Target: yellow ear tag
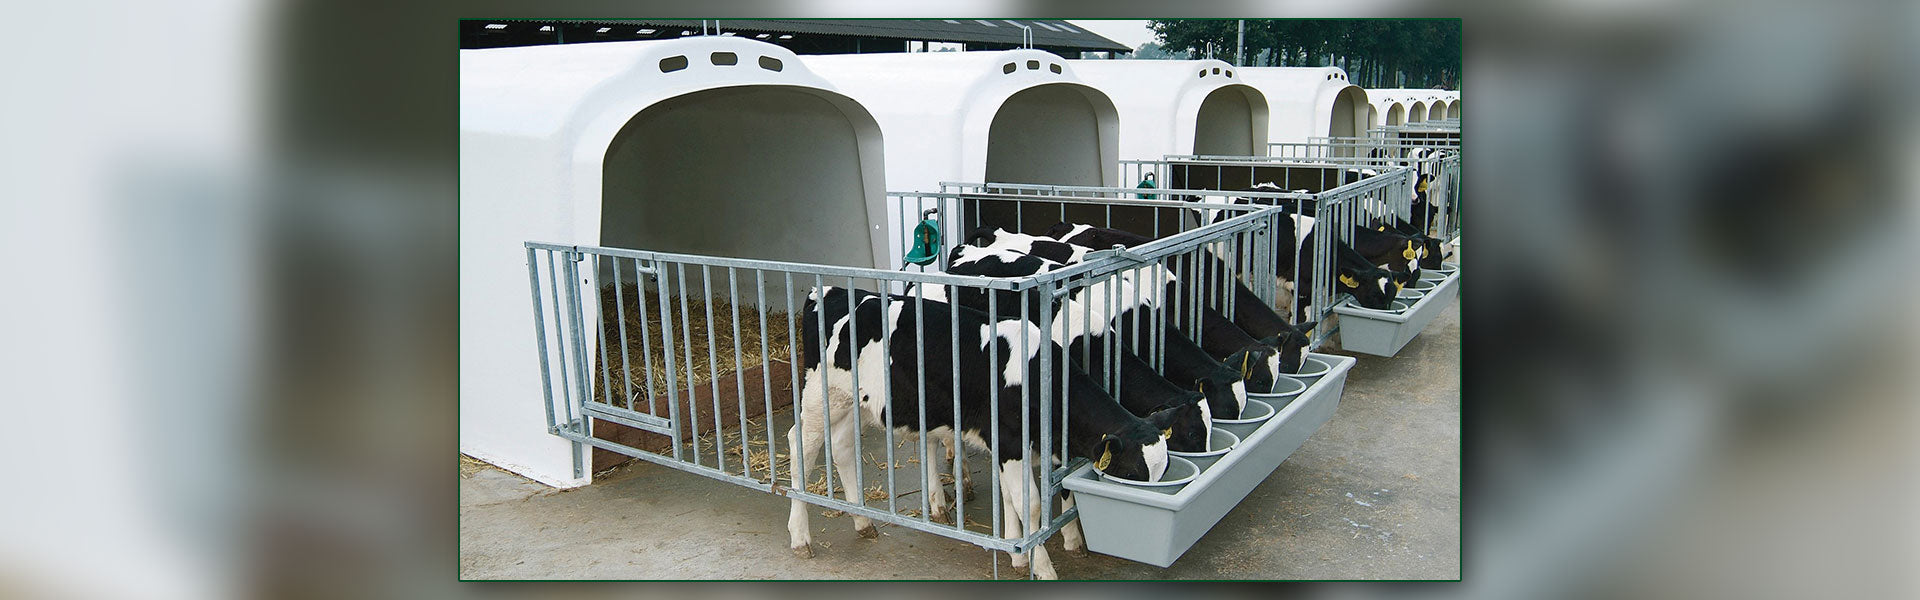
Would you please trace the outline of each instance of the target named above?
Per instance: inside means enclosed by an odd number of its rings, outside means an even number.
[[[1385,232],[1388,228],[1384,226],[1379,226],[1381,227],[1378,227],[1377,231]]]
[[[1429,187],[1429,183],[1425,180],[1421,180],[1416,186],[1416,190],[1420,192],[1424,192],[1428,191]]]
[[[1243,354],[1243,361],[1240,367],[1240,375],[1242,380],[1248,379],[1249,371],[1250,354]]]
[[[1358,281],[1348,275],[1339,275],[1339,282],[1350,288],[1355,288],[1359,287]]]
[[[1402,252],[1405,259],[1412,260],[1417,259],[1417,252],[1415,248],[1415,242],[1409,241],[1406,250]]]
[[[1104,451],[1102,456],[1097,460],[1094,466],[1098,470],[1105,471],[1111,463],[1112,457],[1112,452],[1110,447]]]
[[[1172,428],[1162,430],[1162,438],[1170,438],[1172,430]]]

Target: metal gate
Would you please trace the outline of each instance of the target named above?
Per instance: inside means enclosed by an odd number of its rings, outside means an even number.
[[[1306,202],[1316,204],[1318,216],[1313,220],[1314,241],[1312,247],[1283,248],[1276,245],[1281,236],[1262,236],[1260,253],[1296,252],[1307,260],[1296,260],[1289,281],[1301,281],[1301,271],[1311,269],[1316,273],[1330,273],[1336,260],[1334,242],[1351,244],[1355,229],[1387,215],[1405,217],[1411,213],[1410,187],[1414,173],[1405,167],[1389,167],[1380,174],[1317,192],[1240,191],[1202,188],[1176,189],[1154,188],[1152,195],[1137,187],[1065,186],[1035,184],[942,182],[943,190],[969,195],[1014,193],[1072,197],[1122,205],[1140,202],[1136,196],[1174,198],[1201,221],[1211,220],[1205,215],[1263,206],[1279,206],[1272,218],[1275,227],[1292,227]],[[1316,321],[1325,324],[1316,328],[1308,349],[1319,349],[1337,328],[1330,312],[1337,299],[1331,278],[1317,275],[1306,295],[1311,309],[1302,319],[1292,309],[1285,312],[1290,322]],[[1252,159],[1211,157],[1207,160],[1172,157],[1161,161],[1123,161],[1123,171],[1132,180],[1144,180],[1144,173],[1154,173],[1159,181],[1175,181],[1174,171],[1196,167],[1249,167]],[[1284,291],[1269,278],[1245,282],[1269,307],[1291,306],[1294,298],[1283,298]],[[1345,168],[1301,163],[1283,163],[1289,167],[1320,169],[1329,177]],[[1323,176],[1316,174],[1307,179],[1319,183]],[[1291,168],[1283,172],[1290,175],[1299,172]]]
[[[1132,322],[1118,322],[1118,306],[1129,292],[1137,305],[1159,271],[1219,269],[1210,284],[1273,271],[1268,243],[1281,214],[1268,206],[1222,207],[1230,217],[1211,223],[1171,220],[1165,236],[1148,245],[1091,253],[1080,263],[1030,276],[1000,279],[955,275],[929,270],[888,270],[532,242],[525,243],[548,431],[575,444],[577,468],[585,447],[596,447],[845,513],[1032,557],[1036,547],[1078,515],[1072,508],[1053,509],[1065,475],[1085,461],[1068,451],[1068,368],[1043,351],[1053,332],[1133,328],[1146,334],[1106,336],[1098,341],[1117,351],[1123,343],[1159,368],[1165,341],[1152,333],[1168,326],[1199,340],[1198,305],[1233,311],[1233,293],[1196,284],[1162,296],[1156,310],[1134,313]],[[985,298],[987,323],[1015,319],[1035,325],[1039,340],[1020,329],[1018,351],[1037,358],[1038,366],[1012,360],[1004,372],[991,368],[993,421],[1012,423],[999,410],[1001,381],[1039,382],[1020,387],[1018,441],[995,434],[985,443],[996,457],[1005,443],[1038,450],[1015,490],[1003,490],[1002,477],[989,477],[992,499],[1010,493],[1039,503],[1038,515],[998,511],[988,501],[970,511],[961,485],[974,471],[964,450],[942,458],[927,432],[929,370],[950,368],[951,394],[961,397],[960,311],[947,311],[948,324],[926,323],[925,307],[971,293]],[[915,381],[896,385],[893,368],[880,368],[879,393],[862,393],[861,360],[854,360],[851,397],[878,396],[880,420],[895,423],[896,390],[911,388],[920,427],[869,429],[835,412],[832,401],[817,402],[826,433],[840,420],[852,440],[837,432],[822,441],[824,475],[812,479],[806,439],[778,432],[813,417],[804,386],[819,386],[820,398],[831,398],[825,377],[808,378],[804,356],[832,356],[825,304],[807,299],[828,286],[876,294],[882,316],[911,309],[919,320],[910,327],[881,327],[883,349],[896,333],[915,336]],[[934,214],[952,241],[985,213],[983,202],[1007,203],[1017,214],[1098,215],[1118,207],[1185,212],[1181,202],[1134,199],[1125,202],[1028,194],[889,193],[904,215]],[[1086,365],[1086,374],[1118,396],[1119,368],[1111,361]],[[938,520],[943,469],[950,465],[956,492],[949,521]],[[946,344],[951,366],[927,363],[931,344]],[[1079,311],[1052,310],[1058,300],[1078,300]],[[1085,365],[1090,344],[1075,347]],[[804,330],[810,307],[816,327]],[[988,361],[1000,360],[995,343]],[[886,365],[908,358],[888,355]],[[952,423],[962,419],[956,403]]]

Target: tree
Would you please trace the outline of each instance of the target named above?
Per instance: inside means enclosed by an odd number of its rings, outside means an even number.
[[[1179,54],[1171,53],[1164,49],[1161,45],[1151,42],[1145,42],[1138,47],[1132,54],[1132,58],[1139,59],[1167,59],[1186,58],[1185,54]]]
[[[1338,66],[1347,70],[1350,80],[1365,87],[1456,88],[1461,67],[1461,21],[1454,19],[1264,19],[1245,21],[1245,54],[1250,58],[1241,64],[1265,66]],[[1235,63],[1236,20],[1203,19],[1151,20],[1160,48],[1177,56],[1184,50],[1191,57],[1204,57],[1210,43],[1215,58]]]

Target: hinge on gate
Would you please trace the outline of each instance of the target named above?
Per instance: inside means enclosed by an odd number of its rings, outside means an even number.
[[[1114,257],[1129,260],[1135,262],[1149,262],[1153,259],[1122,246],[1116,245],[1109,249],[1097,250],[1089,252],[1083,257],[1082,262],[1085,262],[1104,257]]]

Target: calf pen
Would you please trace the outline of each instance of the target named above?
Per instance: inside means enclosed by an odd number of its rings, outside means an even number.
[[[1123,302],[1154,297],[1151,289],[1130,284],[1156,271],[1225,271],[1203,282],[1260,281],[1245,274],[1272,273],[1273,255],[1261,241],[1274,234],[1280,213],[1264,206],[1223,207],[1231,217],[1207,224],[1172,217],[1159,241],[1125,250],[1095,252],[1078,264],[1026,277],[997,279],[924,271],[900,271],[525,242],[548,432],[574,443],[576,470],[584,469],[585,448],[598,448],[867,519],[940,535],[1019,555],[1016,566],[1032,559],[1038,576],[1046,559],[1039,545],[1079,515],[1076,508],[1053,506],[1067,478],[1092,467],[1070,447],[1069,368],[1044,349],[1056,332],[1114,329],[1123,333],[1093,338],[1114,358],[1123,344],[1159,369],[1166,339],[1152,332],[1172,330],[1199,341],[1199,305],[1232,314],[1235,298],[1228,291],[1195,284],[1160,298],[1154,309],[1116,317]],[[945,324],[928,322],[924,310],[936,292],[946,298],[984,297],[987,324],[1014,318],[1037,325],[1038,338],[1022,329],[1006,350],[1036,357],[1034,363],[1012,360],[991,372],[988,398],[964,397],[932,421],[962,422],[960,402],[985,402],[993,420],[1020,432],[1015,441],[994,431],[976,443],[1000,457],[1003,443],[1033,449],[1034,469],[1019,465],[1020,478],[989,477],[989,498],[1024,497],[1030,502],[972,502],[957,492],[947,519],[941,483],[966,480],[982,466],[963,450],[948,458],[935,454],[942,436],[929,435],[929,382],[950,382],[952,396],[962,397],[961,311],[949,311]],[[814,418],[803,395],[829,396],[827,378],[808,375],[807,357],[832,357],[839,325],[826,319],[827,305],[808,302],[810,293],[830,286],[879,294],[882,316],[911,308],[917,320],[911,327],[880,327],[880,347],[890,348],[895,334],[915,336],[912,356],[888,356],[888,364],[911,357],[911,374],[852,360],[848,397],[880,399],[876,409],[863,402],[859,414],[841,413],[832,401],[817,403],[831,440],[799,439],[778,433],[787,424]],[[888,195],[908,214],[932,214],[950,238],[969,222],[989,225],[994,219],[1050,214],[1086,219],[1133,210],[1184,212],[1177,202],[918,193]],[[1088,374],[1112,395],[1123,393],[1114,361],[1088,363],[1090,343],[1071,347]],[[812,456],[790,450],[824,444],[821,477],[794,476],[811,471]],[[872,418],[899,425],[898,413],[919,426],[867,428],[847,420]],[[1003,357],[1000,343],[972,353],[997,366]],[[924,361],[937,343],[952,360],[945,366]],[[1009,382],[1022,382],[1017,405],[999,396]],[[1052,310],[1058,299],[1082,299],[1077,310]],[[608,439],[603,430],[619,427],[633,432],[621,440]],[[1273,299],[1274,289],[1256,286],[1263,299]],[[1089,225],[1121,224],[1110,215]],[[847,319],[856,340],[861,320]]]
[[[1281,156],[1170,156],[1162,160],[1122,161],[1123,174],[1129,181],[1154,179],[1190,189],[1168,189],[1160,193],[1215,203],[1241,197],[1257,203],[1286,200],[1315,200],[1337,240],[1351,245],[1357,227],[1373,228],[1397,220],[1409,221],[1421,230],[1446,235],[1457,230],[1456,208],[1459,154],[1422,147],[1370,147],[1369,156],[1349,156],[1361,147],[1326,144],[1276,144]],[[1394,356],[1457,296],[1457,265],[1446,263],[1442,278],[1421,277],[1399,293],[1400,299],[1381,308],[1368,308],[1349,302],[1328,302],[1318,276],[1312,298],[1322,335],[1315,336],[1316,343],[1327,338],[1326,332],[1340,332],[1342,349],[1383,356]],[[1431,218],[1412,203],[1416,186],[1424,180],[1436,213]],[[1100,194],[1141,193],[1137,188],[1079,188]],[[1258,184],[1272,184],[1291,194],[1262,193],[1248,189]],[[1316,262],[1316,274],[1324,271],[1329,263]],[[1322,245],[1329,236],[1318,233],[1315,245]],[[1316,254],[1315,261],[1333,259]],[[1393,156],[1403,151],[1412,156]]]
[[[1460,183],[1462,155],[1459,130],[1436,127],[1398,126],[1392,128],[1371,130],[1363,137],[1315,137],[1304,143],[1269,143],[1269,161],[1273,158],[1349,165],[1353,168],[1377,168],[1385,166],[1406,166],[1415,168],[1421,175],[1432,175],[1428,198],[1442,209],[1433,223],[1417,223],[1429,227],[1435,236],[1456,244],[1460,231],[1462,189]]]

